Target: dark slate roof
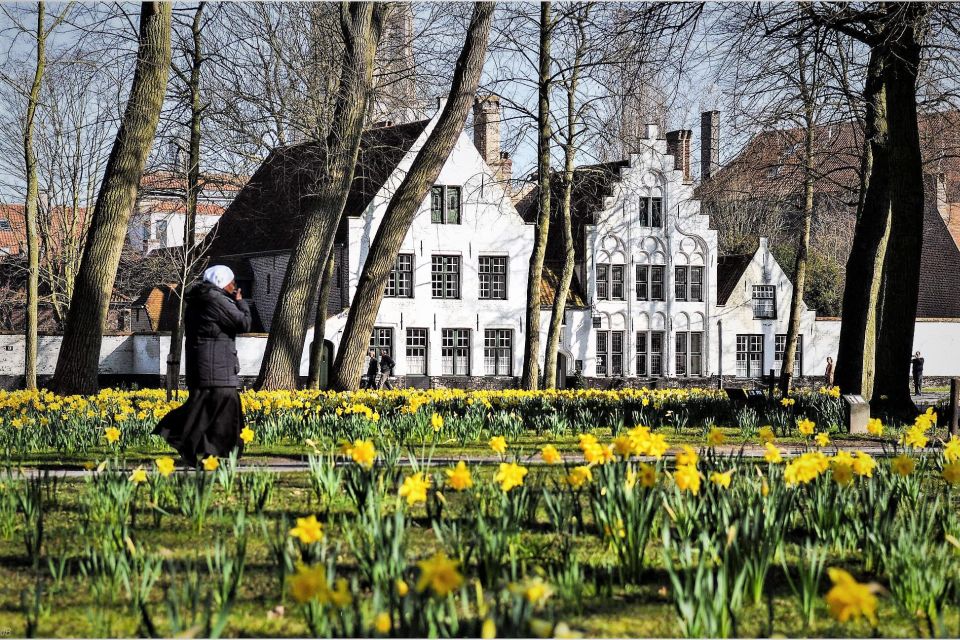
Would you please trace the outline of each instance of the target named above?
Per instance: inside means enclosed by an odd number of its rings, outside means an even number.
[[[573,235],[576,261],[583,260],[585,252],[585,238],[584,229],[586,225],[595,223],[595,214],[603,208],[603,199],[612,195],[613,184],[620,179],[620,170],[629,166],[629,160],[622,160],[613,162],[578,167],[574,172],[571,200]],[[551,182],[551,220],[546,255],[548,260],[558,261],[563,255],[563,239],[562,228],[559,222],[559,209],[561,182],[560,173],[554,173]],[[520,200],[516,204],[519,213],[529,223],[535,223],[539,214],[539,188],[535,187]]]
[[[325,161],[324,141],[315,141],[279,148],[271,153],[240,192],[211,232],[212,240],[208,254],[213,261],[222,256],[292,250],[304,225],[304,203],[311,193]],[[360,215],[396,168],[428,124],[429,119],[416,122],[366,130],[362,137],[359,157],[354,179],[346,204],[345,213],[350,216]]]
[[[753,254],[742,254],[738,255],[729,255],[719,257],[717,263],[717,305],[725,305],[731,294],[740,280],[753,259]]]
[[[960,318],[960,252],[937,208],[936,187],[929,174],[925,180],[925,196],[923,240],[917,313],[917,318]]]
[[[559,285],[559,276],[562,270],[562,263],[544,263],[541,279],[541,307],[552,307],[557,289]],[[574,271],[566,304],[566,308],[584,309],[589,307],[579,279]]]

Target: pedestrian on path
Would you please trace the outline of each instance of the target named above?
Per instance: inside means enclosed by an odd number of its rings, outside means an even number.
[[[368,356],[367,373],[361,381],[361,388],[370,389],[376,389],[378,385],[379,364],[377,358],[376,353],[372,348],[368,352]]]
[[[189,392],[188,400],[180,407],[169,412],[156,426],[153,433],[161,436],[176,450],[187,464],[196,467],[199,461],[208,456],[224,457],[235,448],[243,449],[240,434],[243,428],[242,405],[238,390],[239,364],[235,341],[236,335],[251,330],[251,311],[235,281],[232,269],[218,264],[204,271],[202,281],[186,292],[185,329],[186,381]]]
[[[833,386],[834,374],[834,366],[832,357],[827,357],[827,362],[825,372],[824,374],[825,378],[825,386],[829,388]]]
[[[390,356],[386,350],[381,349],[379,364],[381,377],[380,380],[379,388],[386,388],[391,390],[394,388],[390,379],[393,375],[395,365],[395,361]]]
[[[916,396],[921,395],[923,373],[924,359],[918,350],[911,362],[912,368],[912,373],[914,385],[914,391]]]

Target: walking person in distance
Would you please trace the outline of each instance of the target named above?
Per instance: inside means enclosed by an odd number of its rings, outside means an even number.
[[[917,351],[914,357],[911,361],[915,395],[920,396],[922,389],[922,384],[924,360],[919,351]]]
[[[209,456],[222,457],[241,445],[240,433],[243,428],[242,405],[238,390],[239,364],[235,341],[236,335],[251,330],[251,311],[236,284],[232,270],[219,264],[205,270],[201,282],[187,291],[184,319],[186,360],[186,379],[189,395],[187,402],[167,414],[156,426],[153,433],[163,437],[190,466],[197,466],[199,460]]]
[[[367,372],[364,378],[361,382],[361,388],[372,389],[378,388],[378,383],[379,365],[375,351],[371,348],[368,352]]]
[[[386,388],[391,390],[394,388],[390,379],[393,375],[393,371],[395,366],[395,362],[390,356],[386,350],[382,349],[381,348],[379,364],[381,376],[379,388]]]

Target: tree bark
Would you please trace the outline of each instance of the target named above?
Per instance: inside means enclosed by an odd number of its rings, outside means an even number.
[[[325,331],[325,325],[328,309],[329,298],[333,282],[335,266],[335,253],[331,251],[326,263],[325,270],[321,281],[314,323],[314,337],[311,345],[307,388],[316,390],[320,388],[321,369]]]
[[[401,244],[426,196],[448,158],[460,134],[476,93],[485,58],[494,5],[490,2],[477,2],[474,7],[464,46],[456,63],[449,97],[434,127],[390,201],[372,243],[352,301],[334,367],[333,388],[340,390],[352,390],[358,387],[365,354],[390,271],[395,264]]]
[[[318,180],[314,196],[306,199],[307,220],[305,226],[289,259],[256,385],[259,389],[293,389],[297,387],[300,362],[309,321],[310,302],[317,291],[321,274],[332,251],[335,235],[345,207],[357,162],[366,109],[372,88],[375,55],[388,5],[384,3],[353,2],[343,6],[341,18],[345,49],[339,92],[332,125],[326,140],[326,171]]]
[[[206,2],[200,2],[195,11],[191,28],[193,44],[189,82],[191,120],[188,159],[186,204],[186,213],[184,224],[182,266],[178,290],[174,292],[177,297],[178,309],[177,321],[171,334],[171,339],[167,362],[167,401],[174,395],[179,396],[179,384],[184,328],[185,291],[193,273],[196,244],[196,219],[198,198],[200,190],[200,146],[202,130],[202,111],[200,88],[201,70],[204,59],[202,47],[202,13]]]
[[[23,141],[24,147],[26,178],[25,223],[28,268],[27,272],[24,381],[25,389],[37,389],[38,302],[39,290],[39,266],[38,209],[39,191],[37,171],[37,160],[33,142],[35,120],[46,62],[45,50],[46,36],[44,29],[45,2],[37,2],[37,26],[36,37],[37,43],[35,72],[28,99]]]
[[[563,242],[564,260],[557,288],[552,305],[550,322],[548,330],[543,376],[545,389],[556,388],[558,351],[562,330],[566,304],[570,289],[575,266],[575,253],[572,231],[572,194],[577,131],[576,107],[575,102],[581,62],[581,50],[578,48],[566,94],[567,100],[567,115],[560,209],[561,222],[563,230]],[[581,37],[583,32],[581,23],[580,27]]]
[[[552,28],[551,21],[551,5],[549,1],[541,2],[540,36],[538,81],[539,87],[538,110],[538,156],[539,212],[536,227],[533,247],[529,263],[526,314],[526,333],[523,368],[521,383],[522,388],[535,391],[539,385],[539,360],[541,293],[541,282],[550,222],[550,148],[551,136],[550,113],[550,73]]]
[[[889,411],[912,418],[917,409],[910,396],[909,380],[919,289],[924,217],[924,181],[917,116],[917,77],[922,48],[916,37],[929,10],[927,5],[919,3],[908,8],[892,43],[892,55],[888,56],[884,71],[889,139],[889,164],[888,184],[891,216],[889,240],[884,258],[884,275],[878,310],[879,326],[876,355],[876,371],[872,397]]]
[[[138,55],[129,98],[103,177],[76,282],[52,386],[60,394],[88,394],[96,392],[100,350],[118,265],[141,176],[154,138],[165,93],[171,58],[170,32],[172,4],[160,2],[146,2],[141,4]]]
[[[780,389],[784,397],[788,394],[792,386],[800,323],[800,318],[806,286],[806,277],[814,203],[814,137],[816,125],[814,97],[815,93],[816,63],[811,69],[807,69],[807,61],[801,42],[798,46],[798,81],[804,109],[805,134],[804,139],[804,200],[802,214],[802,230],[797,242],[792,296],[780,378]],[[817,52],[810,53],[815,62]]]
[[[836,364],[835,381],[844,394],[862,394],[868,401],[872,395],[875,370],[876,338],[876,301],[880,291],[883,263],[890,231],[890,205],[887,184],[889,178],[887,113],[883,71],[886,54],[875,46],[871,51],[864,88],[865,115],[864,129],[865,147],[862,167],[860,199],[852,249],[847,264],[840,337]]]

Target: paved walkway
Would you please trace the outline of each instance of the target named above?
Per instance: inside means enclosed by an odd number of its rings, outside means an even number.
[[[268,457],[251,457],[240,460],[239,472],[266,471],[281,473],[304,473],[310,471],[306,458]],[[418,466],[429,467],[446,467],[454,465],[461,460],[472,466],[492,466],[500,463],[502,458],[492,455],[465,455],[460,457],[448,456],[435,456],[428,462],[418,460]],[[838,449],[851,452],[862,451],[874,457],[882,457],[892,455],[894,446],[890,443],[879,444],[875,442],[846,442],[839,446],[831,445],[822,450],[828,455],[833,455]],[[48,472],[51,477],[78,478],[90,475],[94,472],[87,469],[48,465],[21,468],[20,472],[29,477]],[[743,457],[749,459],[761,459],[765,452],[763,447],[751,444],[742,448]],[[798,455],[804,450],[804,446],[797,444],[777,444],[787,457]],[[538,450],[522,459],[523,464],[544,464]],[[724,445],[716,448],[721,455],[735,454],[742,449],[738,446]],[[567,453],[562,455],[564,463],[582,463],[583,458],[578,454]],[[918,452],[923,455],[935,454],[939,448],[928,448]],[[407,456],[402,456],[398,465],[409,468],[410,464]],[[668,459],[681,450],[677,448],[671,448],[667,455]],[[346,460],[338,460],[337,465],[342,466],[353,463]],[[655,460],[651,457],[643,457],[639,459],[650,463]],[[178,466],[177,471],[182,472],[188,468]],[[128,465],[128,471],[136,467]]]

